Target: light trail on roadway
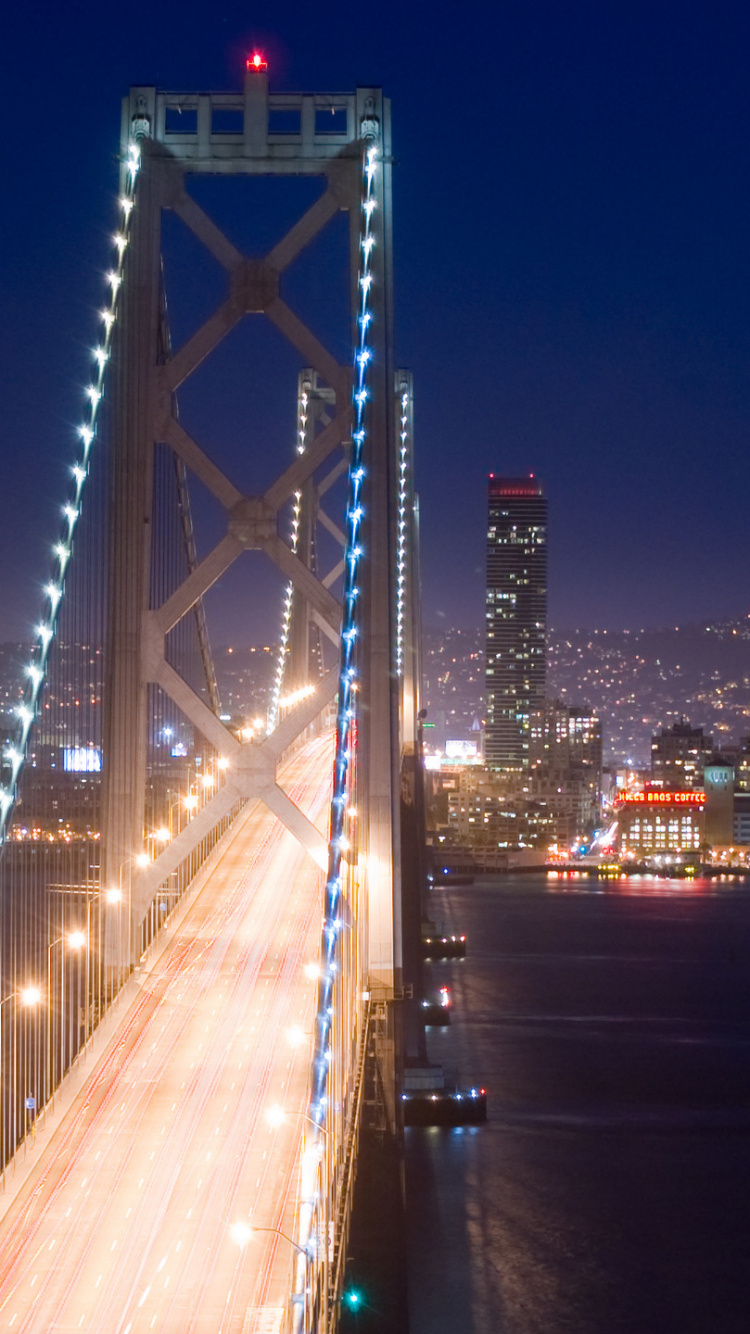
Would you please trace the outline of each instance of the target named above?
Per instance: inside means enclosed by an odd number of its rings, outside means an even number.
[[[322,874],[292,836],[259,804],[252,805],[228,848],[156,961],[142,972],[140,990],[0,1223],[0,1329],[31,1334],[84,1330],[107,1334],[139,1334],[143,1331],[280,1334],[290,1285],[294,1250],[277,1232],[258,1231],[241,1247],[231,1236],[236,1222],[293,1235],[300,1144],[303,1132],[315,1005],[315,984],[305,972],[305,963],[318,958],[322,902]],[[319,737],[294,758],[284,774],[284,787],[325,832],[332,768],[332,739]],[[279,1105],[289,1113],[281,1125],[266,1115]],[[289,1033],[309,1035],[294,1046]]]

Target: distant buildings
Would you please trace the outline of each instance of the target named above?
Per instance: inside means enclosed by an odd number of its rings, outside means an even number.
[[[542,860],[552,846],[570,847],[581,835],[590,835],[600,821],[602,758],[601,726],[598,718],[586,709],[566,706],[557,701],[545,701],[529,713],[529,756],[527,772],[498,771],[485,766],[450,764],[428,774],[428,820],[433,846],[470,853],[475,864],[489,869],[503,865],[502,858],[512,851],[537,849]]]
[[[661,855],[699,853],[703,856],[730,860],[750,843],[750,793],[743,791],[747,774],[748,744],[744,738],[739,749],[724,753],[714,751],[711,737],[705,735],[702,727],[692,727],[682,716],[678,723],[653,735],[651,778],[639,790],[622,790],[616,803],[619,850],[624,857],[640,859]]]
[[[600,720],[588,708],[546,699],[547,503],[540,483],[533,478],[491,477],[488,486],[484,765],[449,765],[430,775],[430,826],[435,845],[471,853],[477,865],[494,866],[512,850],[537,850],[543,858],[550,846],[573,844],[579,835],[591,833],[599,823],[601,799],[602,739]],[[437,681],[455,692],[461,679],[460,653],[444,654]]]
[[[532,799],[518,780],[475,765],[463,766],[445,766],[439,771],[428,773],[428,842],[436,848],[452,854],[459,850],[470,855],[474,864],[490,869],[503,867],[509,849],[539,849],[541,862],[549,845],[557,840],[554,812],[546,801]]]
[[[694,789],[702,784],[704,765],[714,750],[713,737],[704,735],[703,727],[692,727],[683,717],[670,728],[662,730],[651,738],[651,780],[656,784],[683,786]]]
[[[524,773],[529,768],[529,714],[544,701],[546,676],[547,559],[547,502],[540,483],[533,478],[489,477],[486,558],[486,703],[485,760],[490,768],[506,772]]]
[[[557,816],[556,830],[558,841],[569,844],[577,835],[591,833],[600,821],[602,778],[602,732],[601,721],[592,710],[584,706],[568,706],[557,700],[546,700],[530,713],[529,746],[530,793],[535,799],[542,799]]]

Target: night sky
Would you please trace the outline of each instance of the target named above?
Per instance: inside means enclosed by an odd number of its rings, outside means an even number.
[[[163,0],[158,5],[16,4],[4,17],[0,451],[3,511],[0,539],[0,640],[27,636],[37,617],[76,442],[114,228],[121,97],[134,82],[187,90],[240,88],[245,53],[256,43],[268,57],[272,90],[338,91],[379,83],[393,101],[396,353],[415,372],[417,473],[422,513],[425,624],[481,625],[483,616],[486,473],[534,473],[543,478],[550,501],[550,622],[556,626],[636,628],[748,613],[748,498],[750,491],[748,352],[748,9],[735,4],[513,2],[440,8],[423,4],[198,4]],[[281,463],[293,452],[294,380],[272,410]]]

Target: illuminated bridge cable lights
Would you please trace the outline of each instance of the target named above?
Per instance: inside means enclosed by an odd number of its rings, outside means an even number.
[[[285,590],[282,617],[282,628],[278,662],[272,688],[272,697],[269,709],[267,732],[271,733],[277,725],[290,635],[293,604],[294,584],[289,580]],[[299,455],[304,454],[307,444],[309,409],[309,394],[304,388],[299,399],[297,437],[296,451]],[[297,556],[298,550],[302,492],[298,489],[294,494],[290,543],[292,553]]]
[[[344,827],[349,793],[357,692],[355,653],[357,644],[358,568],[364,553],[357,536],[364,511],[362,494],[366,471],[363,460],[368,437],[367,406],[369,395],[367,377],[373,354],[368,342],[368,330],[372,321],[371,292],[373,279],[370,269],[372,251],[376,243],[372,218],[377,206],[378,149],[370,139],[365,146],[363,160],[363,189],[357,346],[355,352],[354,422],[345,527],[344,583],[336,739],[331,810],[328,872],[326,886],[309,1114],[309,1120],[323,1133],[329,1104],[328,1087],[332,1059],[331,1034],[334,1012],[334,985],[338,967],[337,955],[341,930],[342,863],[347,844]],[[306,1171],[304,1163],[301,1186],[300,1236],[303,1242],[312,1235],[315,1204],[315,1177],[312,1165]],[[295,1298],[299,1302],[302,1276],[298,1274]]]
[[[84,391],[89,404],[86,419],[77,429],[81,450],[79,461],[71,468],[72,496],[62,510],[63,528],[59,541],[52,548],[54,561],[52,578],[44,589],[45,610],[35,632],[37,642],[33,662],[25,669],[29,682],[24,703],[17,708],[18,730],[11,748],[6,750],[4,758],[10,764],[11,776],[7,785],[0,789],[0,845],[5,841],[8,824],[15,800],[18,780],[26,753],[30,732],[39,707],[39,701],[46,677],[49,656],[65,586],[65,576],[81,511],[81,503],[89,469],[90,453],[96,438],[97,418],[104,391],[105,375],[111,352],[112,333],[118,314],[118,295],[123,281],[125,258],[140,162],[140,148],[131,142],[125,164],[125,188],[119,203],[121,218],[119,228],[113,239],[115,250],[115,267],[105,276],[110,292],[108,305],[100,312],[103,331],[100,341],[91,353],[95,369],[91,383]]]
[[[398,504],[397,549],[396,637],[395,650],[396,675],[402,676],[404,668],[404,629],[406,602],[407,560],[407,506],[409,455],[409,392],[402,386],[400,391],[399,412]]]

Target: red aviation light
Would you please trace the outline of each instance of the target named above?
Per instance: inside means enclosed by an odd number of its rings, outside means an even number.
[[[250,72],[265,72],[268,68],[267,62],[261,53],[256,51],[246,59],[246,69]]]

